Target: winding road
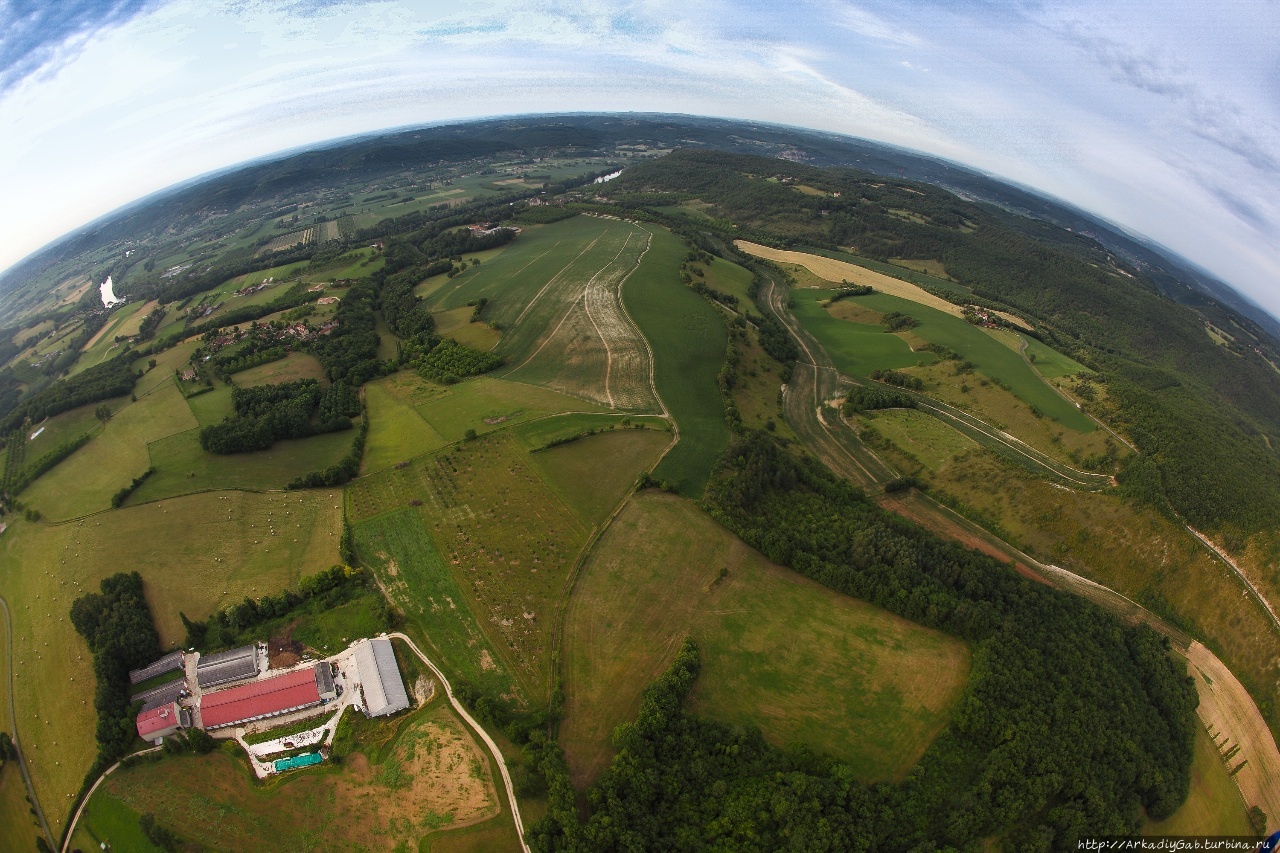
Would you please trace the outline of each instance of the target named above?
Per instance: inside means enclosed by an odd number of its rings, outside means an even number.
[[[1240,747],[1231,760],[1232,778],[1246,806],[1260,806],[1267,816],[1268,832],[1280,827],[1280,750],[1253,698],[1215,654],[1193,638],[1116,591],[1067,570],[1035,560],[993,534],[917,490],[881,495],[880,504],[945,538],[949,538],[1013,565],[1025,576],[1081,596],[1131,622],[1141,622],[1169,639],[1173,649],[1185,658],[1201,701],[1196,712],[1221,752]],[[784,389],[784,406],[790,425],[807,447],[835,472],[870,491],[897,475],[866,446],[843,420],[831,425],[822,416],[822,402],[837,395],[841,379],[827,354],[786,309],[786,290],[764,269],[769,285],[761,296],[773,314],[791,332],[807,359],[797,360],[791,381]],[[1041,467],[1049,467],[1035,450],[962,412],[959,421],[978,430]],[[946,405],[931,401],[936,416],[946,416]],[[1062,466],[1074,474],[1089,474]]]

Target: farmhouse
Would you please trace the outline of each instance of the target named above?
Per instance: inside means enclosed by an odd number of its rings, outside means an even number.
[[[163,657],[146,667],[129,671],[130,684],[134,685],[169,672],[181,669],[183,665],[183,657],[181,651],[175,651]]]
[[[316,666],[295,670],[273,677],[206,694],[200,698],[201,719],[204,729],[216,729],[281,715],[319,705],[323,701],[322,686],[332,696],[334,692],[328,664],[322,662]]]
[[[197,680],[201,690],[227,683],[254,677],[258,671],[258,657],[256,645],[250,645],[202,657],[197,662]]]
[[[139,737],[158,745],[164,737],[175,734],[181,726],[180,710],[177,704],[172,702],[156,708],[141,712],[136,719],[136,727]]]
[[[358,677],[363,691],[366,714],[371,717],[386,716],[408,708],[409,702],[390,641],[384,637],[362,640],[354,647],[353,655]]]

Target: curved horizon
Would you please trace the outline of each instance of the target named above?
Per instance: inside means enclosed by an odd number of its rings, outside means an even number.
[[[199,177],[355,136],[499,116],[631,112],[708,116],[842,134],[944,159],[1079,208],[1164,247],[1213,274],[1275,316],[1280,314],[1280,102],[1276,100],[1280,6],[1260,0],[1210,10],[1194,4],[1128,6],[1003,2],[952,4],[811,0],[783,9],[745,1],[677,6],[664,0],[532,6],[498,0],[468,8],[411,0],[300,0],[279,4],[182,0],[72,0],[24,12],[2,5],[7,34],[0,37],[0,122],[12,130],[0,140],[0,185],[11,202],[0,211],[0,267],[7,269],[52,243],[136,201]]]

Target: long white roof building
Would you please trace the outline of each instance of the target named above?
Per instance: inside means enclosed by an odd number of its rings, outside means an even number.
[[[367,715],[373,717],[389,715],[408,708],[410,704],[398,667],[390,640],[384,637],[362,640],[354,647],[353,656],[359,680],[362,687]]]

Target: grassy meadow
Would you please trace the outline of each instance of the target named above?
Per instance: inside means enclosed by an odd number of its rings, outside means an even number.
[[[680,441],[655,469],[655,477],[672,483],[681,493],[695,498],[701,495],[714,464],[729,444],[729,435],[717,381],[728,339],[723,317],[706,300],[681,283],[677,272],[687,251],[682,243],[667,231],[655,229],[651,246],[640,269],[627,281],[622,293],[626,309],[650,343],[654,360],[654,376],[660,397],[679,428]]]
[[[1218,835],[1250,836],[1254,834],[1241,794],[1229,775],[1228,769],[1209,736],[1203,729],[1197,726],[1189,796],[1181,808],[1164,821],[1148,821],[1142,829],[1142,834],[1151,836]]]
[[[613,755],[609,739],[614,726],[634,718],[644,687],[665,669],[687,635],[699,642],[703,666],[690,701],[694,712],[726,722],[759,726],[769,740],[781,745],[800,743],[849,762],[862,780],[900,780],[945,725],[968,677],[968,652],[962,643],[820,586],[761,557],[684,499],[648,490],[636,496],[598,543],[578,580],[566,614],[564,659],[567,706],[560,737],[576,785],[596,779]]]
[[[387,388],[388,379],[366,384],[363,392],[371,426],[367,437],[362,472],[367,473],[377,472],[444,446],[446,442],[416,410],[404,402]]]
[[[556,495],[571,509],[583,525],[595,525],[605,520],[609,514],[634,487],[640,473],[650,467],[670,443],[671,435],[665,431],[620,428],[584,437],[534,454],[531,458],[533,467]]]

